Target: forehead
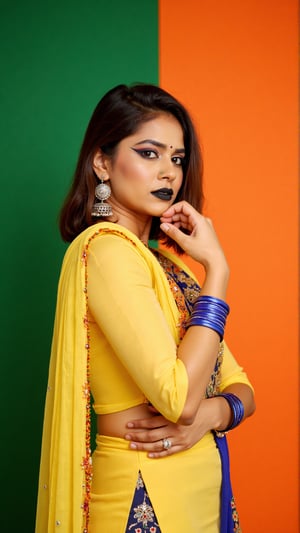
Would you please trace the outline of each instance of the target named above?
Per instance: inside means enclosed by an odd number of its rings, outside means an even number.
[[[126,138],[129,142],[140,142],[143,140],[150,139],[155,140],[164,144],[171,145],[177,148],[184,148],[184,137],[182,128],[179,122],[172,114],[166,113],[162,113],[149,120],[141,124],[135,133]]]

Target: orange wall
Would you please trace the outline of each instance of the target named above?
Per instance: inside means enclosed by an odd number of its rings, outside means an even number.
[[[160,0],[160,84],[183,101],[191,111],[197,124],[204,149],[205,167],[206,213],[213,218],[231,265],[231,282],[228,300],[232,308],[227,331],[227,340],[234,353],[246,369],[255,387],[257,407],[256,415],[230,436],[232,475],[244,533],[298,533],[298,464],[298,407],[297,384],[298,377],[297,324],[297,103],[297,0],[222,0],[216,1],[194,0]]]

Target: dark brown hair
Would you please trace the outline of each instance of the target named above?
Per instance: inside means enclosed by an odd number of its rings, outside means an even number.
[[[178,121],[182,127],[186,154],[184,159],[183,168],[184,179],[175,201],[185,200],[201,212],[203,202],[202,181],[202,158],[196,132],[188,112],[177,99],[164,90],[154,85],[141,83],[131,86],[119,85],[107,92],[98,104],[94,111],[87,128],[81,149],[71,188],[63,206],[60,216],[60,230],[62,237],[65,241],[70,242],[85,229],[100,220],[91,216],[92,207],[95,200],[95,188],[97,184],[97,178],[93,170],[93,160],[97,150],[101,149],[105,154],[113,157],[119,142],[136,132],[141,125],[163,112],[172,114]],[[149,239],[162,239],[167,246],[172,246],[177,252],[182,253],[182,249],[160,230],[160,219],[154,216]]]

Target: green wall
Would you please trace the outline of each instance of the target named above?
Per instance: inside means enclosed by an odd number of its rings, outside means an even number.
[[[43,2],[28,0],[2,4],[0,17],[1,31],[1,156],[0,160],[1,198],[1,371],[1,458],[2,510],[0,524],[0,531],[30,533],[34,531],[36,495],[44,401],[58,276],[65,245],[61,242],[57,227],[57,218],[60,206],[69,185],[84,131],[93,109],[104,92],[118,83],[140,81],[158,83],[157,0],[110,0]]]

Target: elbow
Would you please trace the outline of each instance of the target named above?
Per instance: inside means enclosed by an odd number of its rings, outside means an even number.
[[[192,425],[195,419],[195,417],[192,417],[181,415],[178,420],[177,423],[184,426],[188,426]]]
[[[189,426],[192,425],[195,419],[197,412],[197,410],[193,409],[192,409],[186,405],[183,410],[177,422],[178,423],[185,426]]]
[[[242,401],[244,408],[244,419],[245,419],[251,416],[255,413],[256,407],[253,389],[249,385],[242,383],[235,383],[223,390],[222,392],[227,392],[235,394]]]
[[[180,416],[176,422],[185,426],[189,426],[193,424],[195,420],[202,400],[198,393],[194,394],[188,393],[183,409]]]
[[[248,408],[247,413],[247,417],[249,417],[253,415],[255,413],[256,409],[256,405],[253,393],[252,396],[252,400],[249,405]]]
[[[256,405],[253,390],[249,388],[246,384],[245,389],[246,393],[243,398],[240,399],[243,401],[245,412],[244,418],[248,418],[254,414],[256,409]]]

